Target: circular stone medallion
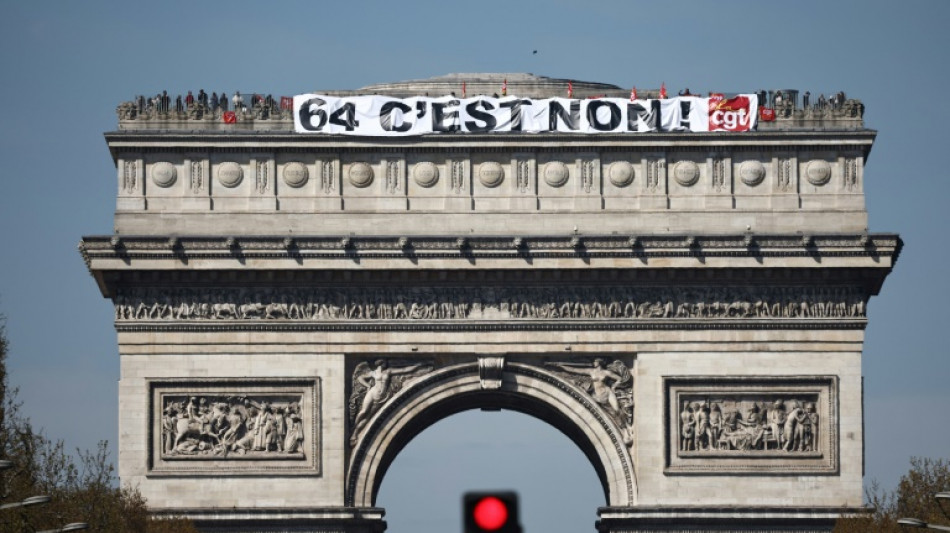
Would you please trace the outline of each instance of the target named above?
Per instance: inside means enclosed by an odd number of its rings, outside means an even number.
[[[165,188],[171,187],[177,180],[177,170],[170,162],[157,162],[152,167],[152,179],[155,184],[160,187]]]
[[[218,169],[218,180],[221,185],[228,188],[233,188],[239,185],[243,179],[243,171],[240,165],[234,162],[225,162],[220,165]]]
[[[753,187],[759,184],[764,180],[766,172],[764,165],[758,161],[745,161],[739,165],[739,176],[741,181],[748,186]]]
[[[348,173],[349,180],[352,185],[358,188],[364,188],[372,184],[374,177],[373,169],[368,163],[360,162],[350,166]]]
[[[502,183],[504,179],[504,169],[498,162],[487,162],[480,165],[478,174],[480,182],[486,187],[492,188],[496,187]]]
[[[817,159],[807,162],[805,169],[806,178],[811,185],[820,186],[827,184],[831,178],[831,165],[826,161]]]
[[[627,187],[633,182],[635,174],[634,168],[631,163],[624,161],[618,161],[610,164],[608,168],[608,179],[613,185],[619,188]]]
[[[549,186],[557,188],[561,187],[567,183],[570,175],[568,167],[565,163],[558,161],[546,163],[543,174],[543,179]]]
[[[685,187],[689,187],[695,184],[699,180],[700,172],[698,165],[692,161],[681,161],[676,163],[674,167],[673,176],[676,182]]]
[[[418,185],[424,188],[429,188],[434,186],[439,180],[439,172],[438,168],[434,163],[428,162],[423,162],[414,166],[413,171],[413,179]]]
[[[292,162],[285,165],[283,169],[283,181],[289,186],[295,188],[299,188],[303,186],[307,183],[309,176],[308,170],[304,164],[299,162]]]

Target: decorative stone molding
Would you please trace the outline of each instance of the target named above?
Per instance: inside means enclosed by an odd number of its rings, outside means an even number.
[[[235,188],[243,181],[243,170],[239,164],[234,162],[224,162],[219,165],[217,171],[218,182],[223,186],[227,188]]]
[[[418,185],[424,188],[432,188],[438,181],[440,176],[438,167],[433,162],[422,162],[415,165],[413,169],[413,179]]]
[[[138,172],[138,161],[134,160],[127,160],[123,162],[122,169],[122,188],[124,193],[131,194],[135,192],[137,188]]]
[[[837,422],[837,378],[833,376],[744,377],[691,376],[665,378],[667,423],[667,473],[715,474],[734,473],[804,474],[832,473],[837,471]]]
[[[778,162],[777,185],[777,189],[782,192],[791,192],[792,188],[791,171],[791,160],[787,158],[780,158]]]
[[[505,175],[504,170],[500,163],[491,161],[480,164],[478,174],[479,180],[485,187],[492,188],[498,187],[504,180]]]
[[[284,183],[293,188],[301,188],[308,182],[309,176],[309,172],[306,165],[300,162],[289,162],[283,168],[282,176]]]
[[[518,191],[522,193],[528,193],[530,188],[530,161],[522,160],[517,163],[517,183]]]
[[[156,380],[150,382],[150,423],[149,475],[217,476],[222,475],[314,475],[319,473],[319,380],[292,378],[215,378],[203,379]]]
[[[742,162],[739,166],[739,176],[741,181],[746,185],[753,188],[763,182],[766,174],[766,170],[763,164],[760,161],[752,160]]]
[[[257,194],[265,194],[269,187],[269,165],[267,160],[259,160],[256,163],[255,182]]]
[[[553,161],[546,164],[544,168],[543,175],[544,180],[550,187],[559,188],[566,184],[570,176],[569,170],[566,164],[560,161]]]
[[[451,164],[451,185],[453,193],[460,194],[463,192],[464,184],[464,177],[465,161],[453,160]]]
[[[330,194],[335,191],[336,175],[335,168],[333,160],[323,160],[321,167],[321,182],[320,186],[321,190],[324,194]]]
[[[201,161],[192,161],[191,166],[191,172],[190,179],[191,177],[190,189],[193,194],[198,194],[203,190],[205,182],[204,177],[204,163]]]
[[[673,173],[674,180],[682,186],[686,187],[690,187],[698,182],[700,175],[700,170],[698,165],[692,161],[680,161],[674,164]]]
[[[159,187],[164,188],[168,188],[175,184],[177,180],[177,170],[173,164],[169,162],[156,162],[151,167],[151,175],[153,183]]]
[[[822,186],[828,183],[831,179],[832,173],[831,164],[824,160],[816,159],[808,162],[805,166],[806,179],[813,185],[818,186]]]
[[[348,179],[353,186],[359,188],[365,188],[370,186],[374,179],[374,173],[372,167],[368,164],[364,162],[358,162],[350,165],[348,172]]]
[[[712,160],[712,184],[713,188],[717,193],[721,193],[726,188],[725,171],[725,162],[722,157],[717,157]]]
[[[850,192],[855,192],[858,188],[857,162],[856,158],[851,157],[845,159],[844,168],[844,181],[845,189]]]
[[[624,161],[618,161],[610,164],[607,171],[609,182],[618,188],[623,188],[628,186],[634,181],[635,173],[634,167],[631,163]]]

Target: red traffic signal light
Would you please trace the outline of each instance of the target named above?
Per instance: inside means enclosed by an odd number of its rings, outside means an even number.
[[[515,492],[479,492],[477,493],[466,493],[463,498],[463,513],[464,533],[521,533],[518,512],[518,498]]]

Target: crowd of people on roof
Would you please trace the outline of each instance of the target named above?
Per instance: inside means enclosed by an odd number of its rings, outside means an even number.
[[[134,102],[139,114],[156,112],[162,114],[168,113],[173,110],[180,113],[187,112],[199,107],[210,112],[226,111],[247,111],[248,107],[242,94],[238,90],[229,98],[225,92],[212,92],[210,96],[201,88],[196,95],[190,89],[185,96],[178,94],[174,98],[165,90],[150,97],[143,95],[136,96]],[[272,95],[252,94],[250,102],[253,109],[259,108],[278,112],[280,103]]]

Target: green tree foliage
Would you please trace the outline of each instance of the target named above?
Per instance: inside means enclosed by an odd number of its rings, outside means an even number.
[[[52,441],[40,432],[34,430],[29,420],[21,413],[21,405],[17,400],[17,389],[9,387],[6,364],[8,346],[2,317],[0,317],[0,460],[12,461],[13,468],[0,471],[0,504],[19,502],[31,496],[48,495],[53,500],[45,505],[0,510],[0,533],[24,533],[58,528],[70,522],[88,522],[90,531],[113,533],[198,533],[190,521],[179,519],[160,520],[149,516],[145,500],[134,487],[119,488],[106,443],[102,441],[95,451],[79,452],[77,458],[67,453],[62,441]]]
[[[950,460],[921,458],[911,458],[911,469],[901,479],[896,490],[892,492],[882,491],[878,485],[874,483],[867,493],[869,511],[867,515],[839,519],[833,533],[906,533],[912,529],[896,524],[899,518],[917,518],[929,523],[950,526],[950,503],[945,502],[943,510],[934,496],[936,493],[950,491]]]

